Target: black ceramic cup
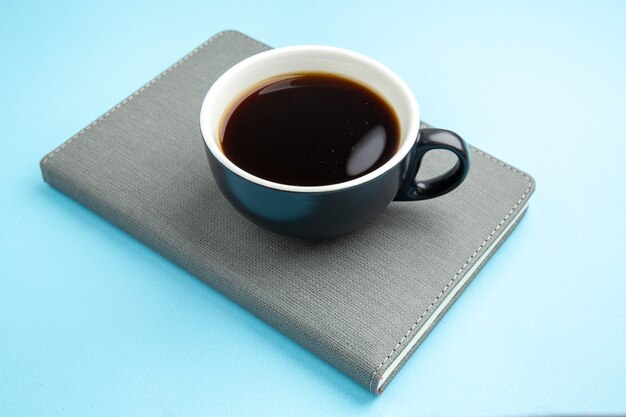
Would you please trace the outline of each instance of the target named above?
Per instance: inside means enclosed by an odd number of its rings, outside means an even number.
[[[211,171],[221,191],[232,205],[249,220],[273,232],[299,238],[323,238],[344,234],[367,223],[392,201],[417,201],[437,197],[453,190],[465,179],[470,165],[470,154],[468,146],[461,137],[451,131],[440,129],[419,129],[420,117],[417,101],[408,86],[392,71],[377,61],[358,53],[338,48],[322,46],[293,46],[270,50],[253,56],[237,64],[222,75],[209,90],[203,102],[200,117],[200,126]],[[396,114],[400,127],[400,142],[397,152],[384,164],[370,173],[345,182],[320,186],[299,186],[272,182],[246,172],[227,158],[221,149],[219,134],[224,115],[240,96],[265,80],[281,75],[308,72],[325,72],[353,80],[369,88],[388,102]],[[444,149],[456,155],[457,163],[450,170],[435,178],[418,182],[416,178],[424,153],[434,149]]]

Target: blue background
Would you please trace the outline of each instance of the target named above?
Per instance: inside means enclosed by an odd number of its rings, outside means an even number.
[[[39,2],[3,1],[0,9],[0,415],[128,416],[251,415],[414,415],[501,416],[626,412],[626,81],[626,2],[536,2],[362,1],[355,2],[173,1]],[[237,29],[273,46],[316,42],[345,47],[373,56],[399,73],[417,94],[425,121],[460,132],[469,142],[534,175],[538,186],[524,220],[379,399],[304,349],[104,220],[43,183],[38,164],[41,157],[219,30]]]

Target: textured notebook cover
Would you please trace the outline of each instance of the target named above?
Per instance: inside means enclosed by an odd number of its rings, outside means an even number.
[[[227,31],[213,37],[42,159],[41,168],[45,181],[111,221],[340,369],[372,392],[379,394],[492,252],[520,218],[535,184],[528,175],[472,147],[473,164],[465,183],[446,196],[418,203],[393,203],[368,226],[341,238],[319,241],[303,241],[270,234],[242,218],[221,195],[210,174],[199,129],[199,111],[204,94],[220,74],[242,59],[269,47],[237,32]],[[423,168],[426,176],[442,171],[451,161],[434,152]]]

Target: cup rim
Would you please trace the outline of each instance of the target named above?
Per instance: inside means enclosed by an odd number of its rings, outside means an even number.
[[[211,153],[222,165],[235,174],[247,180],[265,187],[290,192],[313,193],[331,192],[350,188],[364,184],[382,175],[390,170],[403,160],[412,148],[418,135],[420,120],[419,106],[414,95],[406,83],[393,71],[378,61],[360,53],[342,48],[322,45],[296,45],[267,50],[249,57],[231,67],[216,80],[204,97],[200,113],[200,127],[204,142]],[[338,183],[315,186],[303,186],[279,183],[261,178],[242,169],[227,158],[218,144],[219,138],[213,135],[213,131],[219,132],[219,125],[214,131],[210,115],[212,98],[244,68],[257,64],[262,61],[275,58],[294,53],[324,54],[336,57],[342,56],[355,62],[372,67],[393,82],[398,88],[408,106],[408,113],[412,115],[406,123],[406,129],[404,134],[401,138],[401,145],[393,156],[381,166],[369,173],[351,180]],[[348,76],[357,82],[368,85],[357,77]],[[395,109],[392,103],[382,93],[376,92],[383,97]],[[246,86],[240,91],[246,91],[250,86]],[[218,118],[220,124],[223,114]]]

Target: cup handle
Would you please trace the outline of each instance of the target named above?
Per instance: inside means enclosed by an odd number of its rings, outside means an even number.
[[[470,165],[470,152],[467,143],[455,133],[444,129],[426,128],[420,130],[418,138],[409,155],[407,174],[402,183],[399,190],[394,199],[396,201],[413,201],[429,199],[443,195],[451,191],[461,184],[467,175]],[[448,150],[456,155],[458,159],[454,167],[441,175],[424,181],[417,181],[416,176],[421,164],[424,155],[429,151],[435,149]]]

